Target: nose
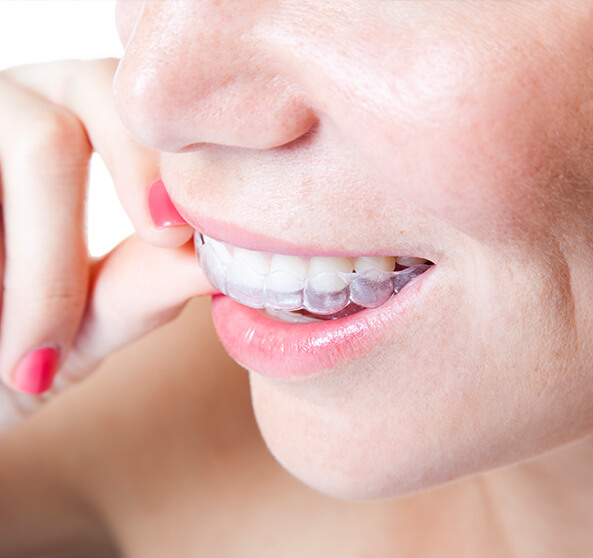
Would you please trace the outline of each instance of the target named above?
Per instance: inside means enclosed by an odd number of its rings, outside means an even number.
[[[124,123],[137,140],[159,151],[180,152],[204,143],[259,149],[267,149],[287,144],[303,135],[315,124],[316,116],[305,96],[282,70],[258,38],[257,29],[259,18],[264,16],[267,0],[186,0],[171,2],[146,2],[138,16],[113,82],[117,108]]]

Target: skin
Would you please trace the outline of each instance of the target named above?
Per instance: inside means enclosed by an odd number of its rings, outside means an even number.
[[[467,2],[317,3],[252,1],[236,5],[208,2],[148,3],[142,11],[123,1],[119,6],[120,35],[127,48],[114,82],[118,112],[135,139],[162,152],[161,171],[173,200],[185,212],[231,223],[244,229],[332,253],[347,248],[357,253],[411,253],[437,262],[435,284],[409,311],[410,316],[373,350],[317,379],[294,383],[274,382],[250,373],[254,409],[265,440],[278,460],[298,477],[319,490],[342,498],[394,497],[526,459],[590,434],[592,426],[591,338],[590,331],[591,207],[593,84],[591,80],[593,5],[588,2]]]
[[[64,448],[47,468],[48,486],[57,479],[79,506],[64,498],[66,510],[90,509],[88,523],[76,528],[90,538],[104,527],[132,557],[178,549],[177,556],[232,542],[206,538],[205,533],[228,532],[228,510],[256,502],[232,524],[246,541],[243,555],[261,556],[262,539],[307,556],[339,538],[353,556],[359,549],[377,555],[474,556],[488,548],[491,556],[587,556],[593,549],[590,536],[592,398],[591,251],[593,88],[593,3],[580,1],[514,2],[246,2],[119,2],[117,26],[126,49],[114,81],[116,108],[126,129],[142,145],[161,153],[158,167],[174,203],[183,210],[329,253],[347,248],[360,253],[407,254],[428,257],[437,264],[431,286],[376,348],[318,378],[295,382],[272,381],[249,371],[252,408],[268,449],[288,472],[322,494],[311,492],[273,462],[255,432],[244,378],[235,391],[220,375],[221,360],[204,362],[203,352],[186,360],[201,370],[199,379],[179,366],[146,357],[147,348],[110,369],[44,409],[3,444],[16,463],[1,478],[10,478],[21,456]],[[149,173],[128,185],[127,202],[142,239],[172,247],[186,240],[189,230],[154,231],[142,210]],[[144,298],[153,302],[147,320],[141,295],[126,315],[132,323],[158,325],[176,313],[186,297],[207,292],[184,289],[165,301],[157,280]],[[222,405],[211,409],[223,424],[244,424],[245,447],[207,422],[199,412],[214,400]],[[117,418],[135,434],[104,427],[114,411],[99,403],[112,400],[128,385],[131,401]],[[78,335],[91,354],[107,355],[116,343],[102,343],[104,335]],[[67,106],[90,130],[98,129],[79,107],[56,93],[51,101]],[[7,75],[17,86],[40,91],[39,82],[22,70]],[[288,493],[304,512],[288,519],[280,513]],[[97,447],[128,465],[122,471],[97,460]],[[69,446],[80,448],[79,463],[90,465],[82,472],[67,459]],[[332,499],[389,499],[353,507]],[[162,367],[170,368],[170,398],[163,397]],[[87,421],[64,428],[64,417],[83,415]],[[222,476],[229,494],[207,489]],[[170,456],[183,454],[190,466],[181,468]],[[253,498],[253,485],[276,497]],[[151,514],[155,502],[172,513]],[[381,522],[388,524],[391,537],[381,538]],[[138,261],[134,245],[123,261]],[[156,251],[145,259],[158,270]],[[99,331],[113,331],[109,321],[100,322]]]

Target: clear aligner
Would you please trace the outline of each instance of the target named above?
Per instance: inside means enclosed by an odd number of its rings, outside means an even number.
[[[432,263],[409,257],[408,267],[393,271],[370,267],[361,271],[348,272],[331,270],[308,275],[300,258],[285,256],[273,256],[285,259],[284,268],[270,267],[271,254],[238,249],[196,233],[194,238],[198,258],[203,270],[211,284],[222,293],[245,305],[255,308],[264,308],[272,313],[284,313],[300,311],[321,317],[331,317],[335,314],[343,314],[346,308],[375,308],[382,305],[413,279],[428,269]],[[340,268],[340,258],[327,258],[338,262],[333,265]]]

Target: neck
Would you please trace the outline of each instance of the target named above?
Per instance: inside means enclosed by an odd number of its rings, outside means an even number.
[[[501,530],[506,534],[509,545],[517,555],[545,557],[550,556],[593,556],[593,463],[593,440],[586,440],[561,449],[521,466],[491,474],[486,480],[493,507],[496,511]]]
[[[523,558],[543,558],[563,556],[593,556],[593,440],[587,440],[556,451],[527,463],[449,485],[431,492],[412,497],[402,502],[404,514],[415,524],[403,538],[409,540],[410,545],[416,544],[414,555],[418,552],[418,541],[427,546],[422,556],[445,556],[441,549],[450,549],[451,555],[500,557],[519,556]]]

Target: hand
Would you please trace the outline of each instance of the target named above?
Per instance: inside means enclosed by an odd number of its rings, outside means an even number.
[[[4,287],[1,300],[0,365],[0,431],[16,423],[55,393],[86,376],[106,355],[175,317],[189,298],[212,292],[196,261],[190,242],[193,230],[184,223],[158,228],[150,218],[147,202],[149,186],[159,177],[158,154],[136,143],[124,129],[114,109],[111,86],[117,60],[103,60],[91,62],[72,61],[13,68],[0,73],[0,165],[2,216],[0,231],[0,273]],[[87,253],[84,228],[85,190],[89,158],[94,149],[100,154],[110,172],[120,199],[138,232],[99,261],[91,261]]]

